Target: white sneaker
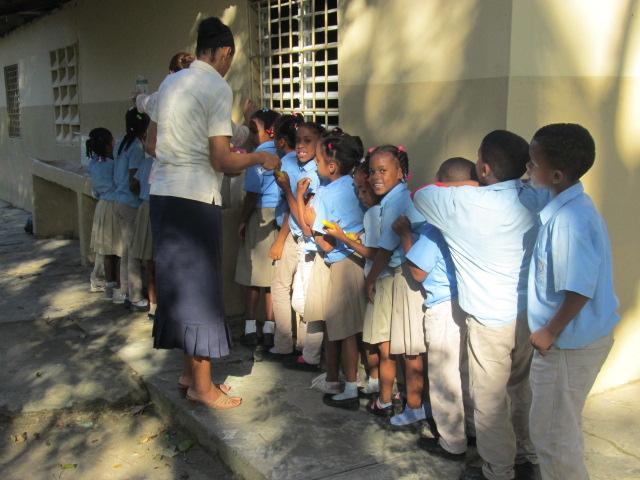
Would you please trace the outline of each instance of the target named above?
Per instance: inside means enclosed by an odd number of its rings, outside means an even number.
[[[363,394],[369,395],[377,393],[379,393],[379,383],[367,382],[365,386],[360,389]]]
[[[119,290],[115,290],[113,291],[112,302],[115,304],[124,304],[127,299],[127,295]]]
[[[310,389],[315,389],[323,393],[328,394],[338,394],[342,392],[342,387],[340,382],[326,382],[326,373],[324,373],[313,379]]]
[[[106,286],[104,282],[97,280],[90,280],[90,292],[92,293],[105,292],[106,288]]]

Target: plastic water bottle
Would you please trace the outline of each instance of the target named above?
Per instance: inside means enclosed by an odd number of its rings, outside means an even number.
[[[135,89],[138,94],[146,94],[148,91],[148,81],[145,76],[139,75],[136,78]]]

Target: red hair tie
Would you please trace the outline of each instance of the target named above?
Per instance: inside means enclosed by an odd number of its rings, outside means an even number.
[[[269,128],[265,130],[265,134],[266,133],[271,137],[275,136],[274,135],[274,132],[272,128]]]
[[[377,147],[371,147],[368,149],[368,153],[370,154],[377,149],[375,148]]]
[[[400,152],[406,153],[406,150],[404,146],[403,145],[399,145],[398,147],[397,145],[397,150]]]

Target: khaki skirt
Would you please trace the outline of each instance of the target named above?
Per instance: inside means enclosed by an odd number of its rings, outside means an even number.
[[[377,279],[374,303],[367,303],[363,327],[363,342],[373,345],[390,341],[391,331],[391,322],[393,299],[393,276],[389,275]]]
[[[245,286],[266,287],[271,286],[275,268],[273,260],[269,256],[269,251],[277,237],[275,214],[275,208],[256,208],[249,219],[245,228],[245,240],[241,243],[236,264],[235,282]]]
[[[423,310],[424,298],[420,284],[413,279],[405,263],[402,267],[396,268],[393,277],[393,302],[391,322],[390,354],[396,354],[417,355],[426,352],[424,325],[423,319],[424,315]]]
[[[330,265],[329,281],[324,309],[324,318],[326,326],[329,341],[336,341],[344,339],[362,332],[363,322],[366,305],[364,285],[364,272],[361,259],[352,254],[345,259]]]
[[[123,254],[123,248],[121,236],[121,229],[115,211],[116,202],[105,200],[99,200],[96,206],[94,214],[90,244],[91,250],[97,254],[106,255],[115,255],[121,257]]]
[[[150,219],[149,208],[149,201],[144,201],[138,209],[134,226],[134,233],[130,253],[135,258],[144,261],[148,261],[153,259],[152,239]]]
[[[330,279],[330,268],[325,262],[323,256],[316,253],[312,268],[306,295],[304,310],[304,322],[320,321],[324,320],[324,311]]]

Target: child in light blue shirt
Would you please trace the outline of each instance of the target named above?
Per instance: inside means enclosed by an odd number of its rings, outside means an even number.
[[[581,416],[586,398],[612,346],[612,331],[619,321],[618,304],[613,285],[611,251],[606,224],[583,189],[580,179],[593,165],[595,158],[595,144],[587,129],[575,124],[551,124],[538,130],[531,141],[528,171],[534,186],[551,190],[554,198],[539,212],[540,226],[531,262],[528,286],[528,310],[532,344],[536,350],[531,367],[531,384],[533,397],[530,418],[531,437],[537,452],[543,479],[570,478],[589,478],[584,462]]]
[[[262,292],[264,292],[265,304],[265,325],[263,329],[264,348],[270,348],[273,343],[274,326],[271,293],[271,286],[275,269],[269,254],[271,248],[277,237],[275,209],[278,203],[280,195],[273,171],[265,170],[261,165],[255,165],[246,169],[244,183],[245,196],[238,230],[241,243],[236,264],[235,282],[246,287],[245,318],[245,329],[241,342],[248,346],[256,346],[257,340],[256,309]],[[264,108],[253,113],[249,122],[249,127],[254,143],[258,145],[255,151],[277,154],[274,142],[274,126],[280,115],[272,110]]]

